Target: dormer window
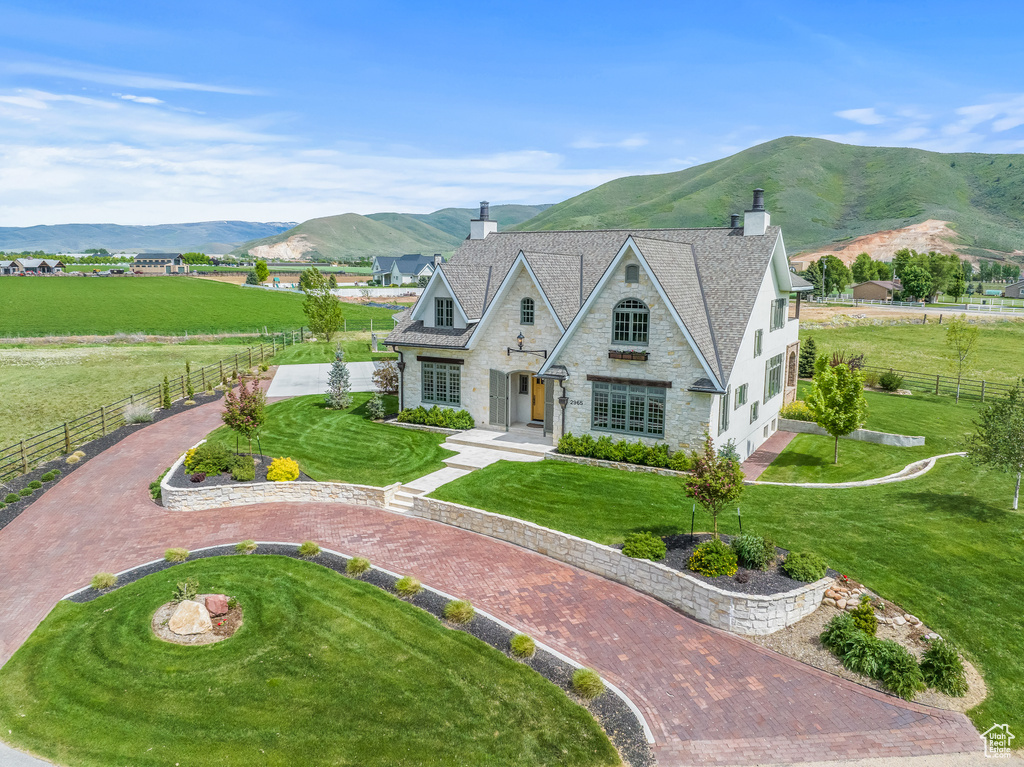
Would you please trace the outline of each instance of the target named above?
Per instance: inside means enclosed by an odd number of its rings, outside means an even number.
[[[625,267],[625,282],[628,284],[637,284],[639,281],[639,265],[632,264]]]
[[[647,344],[649,327],[649,309],[643,302],[636,299],[625,299],[616,305],[613,312],[613,343]]]
[[[435,327],[454,327],[454,301],[450,298],[435,298]]]
[[[532,298],[525,298],[519,302],[519,325],[533,325],[533,313],[534,307]]]

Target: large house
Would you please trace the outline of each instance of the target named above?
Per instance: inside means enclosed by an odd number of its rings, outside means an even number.
[[[1018,281],[1007,286],[1004,291],[1004,296],[1008,298],[1024,298],[1024,281]]]
[[[44,259],[20,257],[12,261],[0,261],[0,274],[49,274],[60,273],[65,270],[65,264],[58,259]]]
[[[435,272],[415,306],[397,316],[397,326],[385,342],[399,352],[401,407],[436,406],[467,409],[480,427],[502,430],[532,427],[552,440],[566,432],[642,440],[648,444],[667,444],[670,450],[694,449],[708,430],[719,448],[731,440],[744,459],[777,429],[779,407],[796,397],[799,320],[788,318],[789,295],[794,288],[779,226],[771,226],[761,190],[755,190],[753,205],[741,222],[733,215],[731,227],[688,229],[523,232],[500,233],[482,204],[480,218],[472,221],[470,238]]]
[[[400,257],[374,257],[372,265],[373,280],[384,286],[399,286],[405,284],[416,284],[421,277],[431,277],[437,266],[443,262],[442,255],[426,256],[419,254],[407,254]]]
[[[132,270],[136,273],[143,274],[188,274],[189,266],[183,259],[181,253],[140,253],[133,258]]]

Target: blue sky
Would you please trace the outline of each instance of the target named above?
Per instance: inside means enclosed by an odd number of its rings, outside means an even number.
[[[222,2],[0,2],[0,227],[89,221],[144,224],[219,219],[294,221],[344,212],[426,212],[443,207],[506,202],[556,202],[622,175],[676,171],[785,135],[817,136],[857,144],[918,147],[938,151],[1021,152],[1024,148],[1024,46],[1018,33],[1024,10],[1015,4],[921,3],[624,3]]]

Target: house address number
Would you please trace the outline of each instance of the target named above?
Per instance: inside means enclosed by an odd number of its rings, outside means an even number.
[[[580,405],[580,406],[584,404],[583,400],[570,400],[569,403],[571,405]]]

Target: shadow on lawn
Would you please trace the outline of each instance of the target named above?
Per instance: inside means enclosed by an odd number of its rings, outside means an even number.
[[[944,513],[961,517],[968,517],[980,522],[996,522],[1004,520],[1013,513],[1010,509],[1010,500],[1008,496],[1005,507],[982,501],[972,495],[924,491],[908,491],[894,492],[891,497],[895,505],[904,505],[910,507],[920,507],[930,512],[937,510]]]

